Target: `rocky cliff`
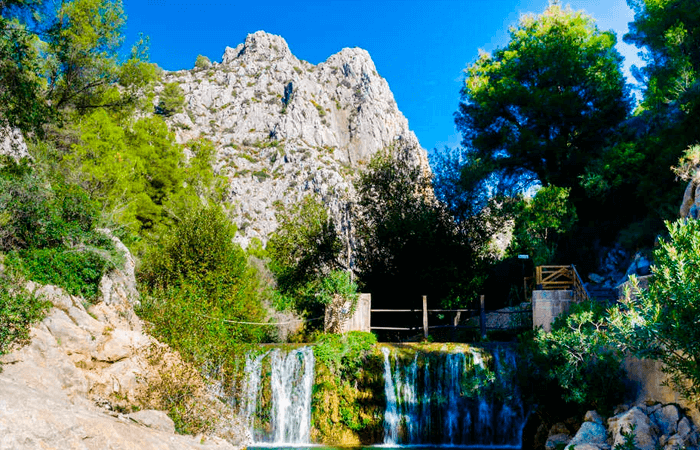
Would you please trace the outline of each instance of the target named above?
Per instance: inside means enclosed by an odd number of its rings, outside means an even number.
[[[27,289],[53,305],[45,319],[31,329],[31,343],[0,357],[0,450],[43,449],[239,449],[250,439],[238,425],[232,410],[213,396],[196,370],[182,361],[178,354],[145,333],[143,323],[134,313],[132,305],[138,302],[138,293],[135,288],[134,261],[126,248],[116,239],[116,245],[126,253],[125,269],[114,270],[104,277],[100,286],[100,301],[92,305],[54,286],[41,286],[28,281]],[[181,395],[179,388],[183,389],[192,405],[197,405],[197,413],[215,425],[197,437],[175,434],[175,424],[166,413],[168,396]]]
[[[316,66],[294,57],[283,38],[259,30],[235,48],[226,48],[221,61],[208,67],[165,73],[163,83],[178,83],[185,93],[185,110],[168,119],[180,143],[206,136],[215,143],[217,151],[215,169],[229,179],[228,195],[235,207],[241,243],[245,245],[253,238],[265,239],[276,226],[275,212],[310,193],[315,193],[324,201],[340,230],[346,230],[351,220],[348,205],[355,196],[351,178],[378,151],[389,146],[402,149],[402,156],[429,171],[427,156],[398,107],[386,81],[378,73],[368,52],[358,48],[342,50]]]

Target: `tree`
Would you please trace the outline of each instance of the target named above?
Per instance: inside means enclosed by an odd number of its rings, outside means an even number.
[[[178,83],[174,82],[165,84],[161,93],[159,102],[155,109],[155,113],[168,117],[173,115],[182,111],[185,101],[183,92]]]
[[[201,54],[197,56],[195,63],[195,68],[201,69],[205,69],[210,67],[211,66],[211,62],[209,58]]]
[[[445,206],[433,196],[431,175],[409,160],[411,149],[390,148],[376,154],[355,185],[360,199],[358,203],[360,214],[357,223],[357,234],[358,238],[356,262],[361,282],[373,295],[373,302],[404,301],[408,298],[429,295],[446,306],[464,304],[474,296],[478,281],[473,270],[476,259],[476,253],[469,245],[467,237],[459,230]]]
[[[514,214],[515,219],[514,238],[509,249],[513,255],[522,254],[529,254],[535,265],[551,264],[556,250],[558,236],[570,230],[573,226],[577,219],[575,208],[568,202],[569,189],[553,186],[541,187],[532,199],[522,199],[516,207]]]
[[[321,313],[321,307],[326,301],[320,301],[319,293],[322,281],[332,272],[343,268],[338,259],[342,246],[341,242],[323,204],[312,195],[308,195],[285,211],[277,215],[279,225],[276,231],[271,235],[266,248],[271,260],[271,268],[276,277],[279,290],[283,297],[277,303],[277,308],[292,307],[301,313],[316,314]]]
[[[631,24],[629,33],[624,36],[624,40],[646,50],[642,53],[646,64],[643,68],[637,70],[637,77],[646,83],[643,106],[650,109],[679,110],[684,114],[694,118],[700,105],[700,16],[700,10],[695,0],[628,0],[629,5],[635,12],[635,20]]]
[[[77,0],[58,2],[44,2],[39,0],[0,2],[0,100],[0,109],[7,124],[29,131],[41,132],[41,126],[65,113],[76,111],[82,113],[98,108],[110,108],[115,109],[137,105],[142,97],[147,97],[149,87],[155,78],[155,67],[147,62],[147,39],[139,39],[127,61],[122,62],[119,53],[124,39],[123,30],[125,19],[121,0]]]
[[[599,31],[591,17],[583,13],[565,9],[554,2],[540,16],[526,15],[510,31],[511,40],[506,47],[495,51],[493,55],[482,53],[476,62],[468,67],[455,123],[463,136],[463,143],[471,159],[492,167],[492,174],[511,176],[528,181],[539,180],[541,184],[578,189],[578,178],[589,163],[602,153],[617,126],[625,117],[629,108],[627,88],[620,69],[622,58],[614,47],[616,40],[614,33]]]
[[[41,71],[38,47],[38,38],[28,30],[26,26],[13,16],[23,9],[33,11],[38,6],[38,2],[9,1],[0,3],[0,114],[3,126],[17,127],[24,131],[41,131],[41,125],[49,119],[50,109],[41,94],[44,84],[40,75]]]
[[[614,310],[612,318],[621,343],[638,356],[664,362],[664,371],[670,374],[671,383],[687,399],[694,402],[700,402],[700,329],[697,325],[697,319],[700,315],[700,220],[680,220],[674,223],[667,223],[670,239],[660,241],[659,246],[655,252],[651,278],[647,289],[640,288],[635,278],[632,283],[632,287],[625,296],[620,309]]]

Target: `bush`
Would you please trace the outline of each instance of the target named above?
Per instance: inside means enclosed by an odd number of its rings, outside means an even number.
[[[14,285],[5,279],[0,278],[0,356],[9,352],[14,344],[22,344],[27,342],[29,338],[29,329],[31,324],[41,320],[51,305],[47,302],[43,301],[18,286]]]
[[[562,410],[571,410],[570,406],[578,407],[582,412],[588,409],[595,409],[604,414],[612,412],[613,407],[623,400],[625,393],[625,388],[622,382],[624,375],[621,365],[621,356],[610,333],[608,319],[604,308],[593,300],[572,305],[569,315],[559,317],[554,323],[551,334],[540,330],[521,337],[519,348],[523,365],[521,384],[529,402],[553,411]]]
[[[671,384],[687,399],[694,402],[700,401],[700,362],[697,358],[700,339],[700,327],[696,326],[700,314],[700,222],[694,220],[680,221],[666,224],[671,238],[661,242],[654,254],[655,265],[651,267],[653,275],[646,290],[639,289],[635,277],[620,307],[613,312],[612,318],[619,341],[639,357],[655,359],[664,362],[664,369],[670,376]]]
[[[99,217],[98,206],[80,186],[57,179],[50,183],[45,173],[35,169],[25,161],[18,163],[5,159],[0,166],[0,245],[0,251],[8,252],[7,261],[8,267],[22,276],[44,284],[54,284],[66,289],[70,294],[82,296],[89,300],[96,297],[101,276],[121,263],[121,258],[110,239],[95,229]]]
[[[248,264],[245,253],[233,240],[235,229],[219,207],[211,206],[198,208],[182,218],[172,231],[164,235],[159,245],[146,255],[138,278],[144,285],[144,296],[141,307],[137,312],[151,323],[152,332],[162,340],[178,350],[191,362],[222,364],[228,364],[232,344],[247,342],[261,342],[269,339],[269,327],[250,323],[266,323],[266,313],[261,301],[264,296],[256,271]]]
[[[185,103],[184,92],[177,82],[170,83],[166,83],[161,93],[159,102],[155,109],[155,113],[168,117],[178,113],[182,112]]]
[[[195,68],[202,69],[204,69],[209,68],[212,64],[209,58],[201,54],[197,56],[195,63]]]

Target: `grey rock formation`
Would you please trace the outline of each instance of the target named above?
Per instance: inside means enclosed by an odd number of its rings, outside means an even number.
[[[226,48],[221,61],[208,68],[165,73],[163,83],[177,82],[185,93],[185,111],[168,119],[179,141],[184,144],[201,136],[214,141],[217,151],[215,169],[229,179],[228,196],[235,206],[240,241],[244,246],[254,237],[264,242],[277,225],[275,212],[311,193],[320,197],[326,204],[339,230],[347,232],[350,225],[349,205],[354,197],[352,177],[378,151],[389,146],[407,149],[402,155],[429,172],[427,156],[399,110],[387,83],[378,73],[366,50],[346,48],[316,66],[296,58],[282,37],[257,31],[235,48]]]
[[[144,333],[140,319],[134,314],[130,296],[110,295],[111,303],[101,302],[86,309],[83,299],[68,294],[54,286],[42,286],[29,282],[26,288],[54,305],[45,319],[31,329],[31,343],[1,357],[0,388],[0,450],[58,449],[234,449],[245,443],[245,434],[234,420],[227,420],[213,433],[219,437],[196,437],[175,435],[173,423],[163,412],[146,410],[126,416],[117,412],[136,404],[148,405],[148,391],[152,381],[158,381],[163,365],[157,365],[148,357],[156,348],[161,350],[159,360],[179,368],[185,365],[177,354]],[[127,269],[112,275],[111,293],[129,292],[135,281],[128,264],[134,259],[127,253]],[[196,393],[208,410],[228,419],[233,419],[231,410],[206,392],[202,386]]]
[[[25,140],[24,139],[21,132],[17,129],[12,129],[6,126],[4,127],[0,126],[0,155],[8,155],[17,161],[23,158],[30,158]]]

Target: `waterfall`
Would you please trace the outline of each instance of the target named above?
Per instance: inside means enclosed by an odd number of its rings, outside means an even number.
[[[255,357],[246,357],[244,399],[242,412],[255,444],[308,444],[310,432],[311,400],[314,377],[314,356],[311,348],[305,347],[285,353],[278,349]],[[269,377],[271,404],[266,408],[259,404],[261,399],[263,362],[268,353],[270,375]],[[270,414],[269,430],[258,429],[255,424],[257,414]]]
[[[482,445],[519,446],[525,418],[523,408],[518,395],[515,377],[515,358],[512,352],[505,348],[498,348],[490,355],[483,349],[470,348],[465,351],[416,353],[411,357],[393,355],[389,348],[383,346],[386,407],[384,424],[385,430],[384,445]]]

